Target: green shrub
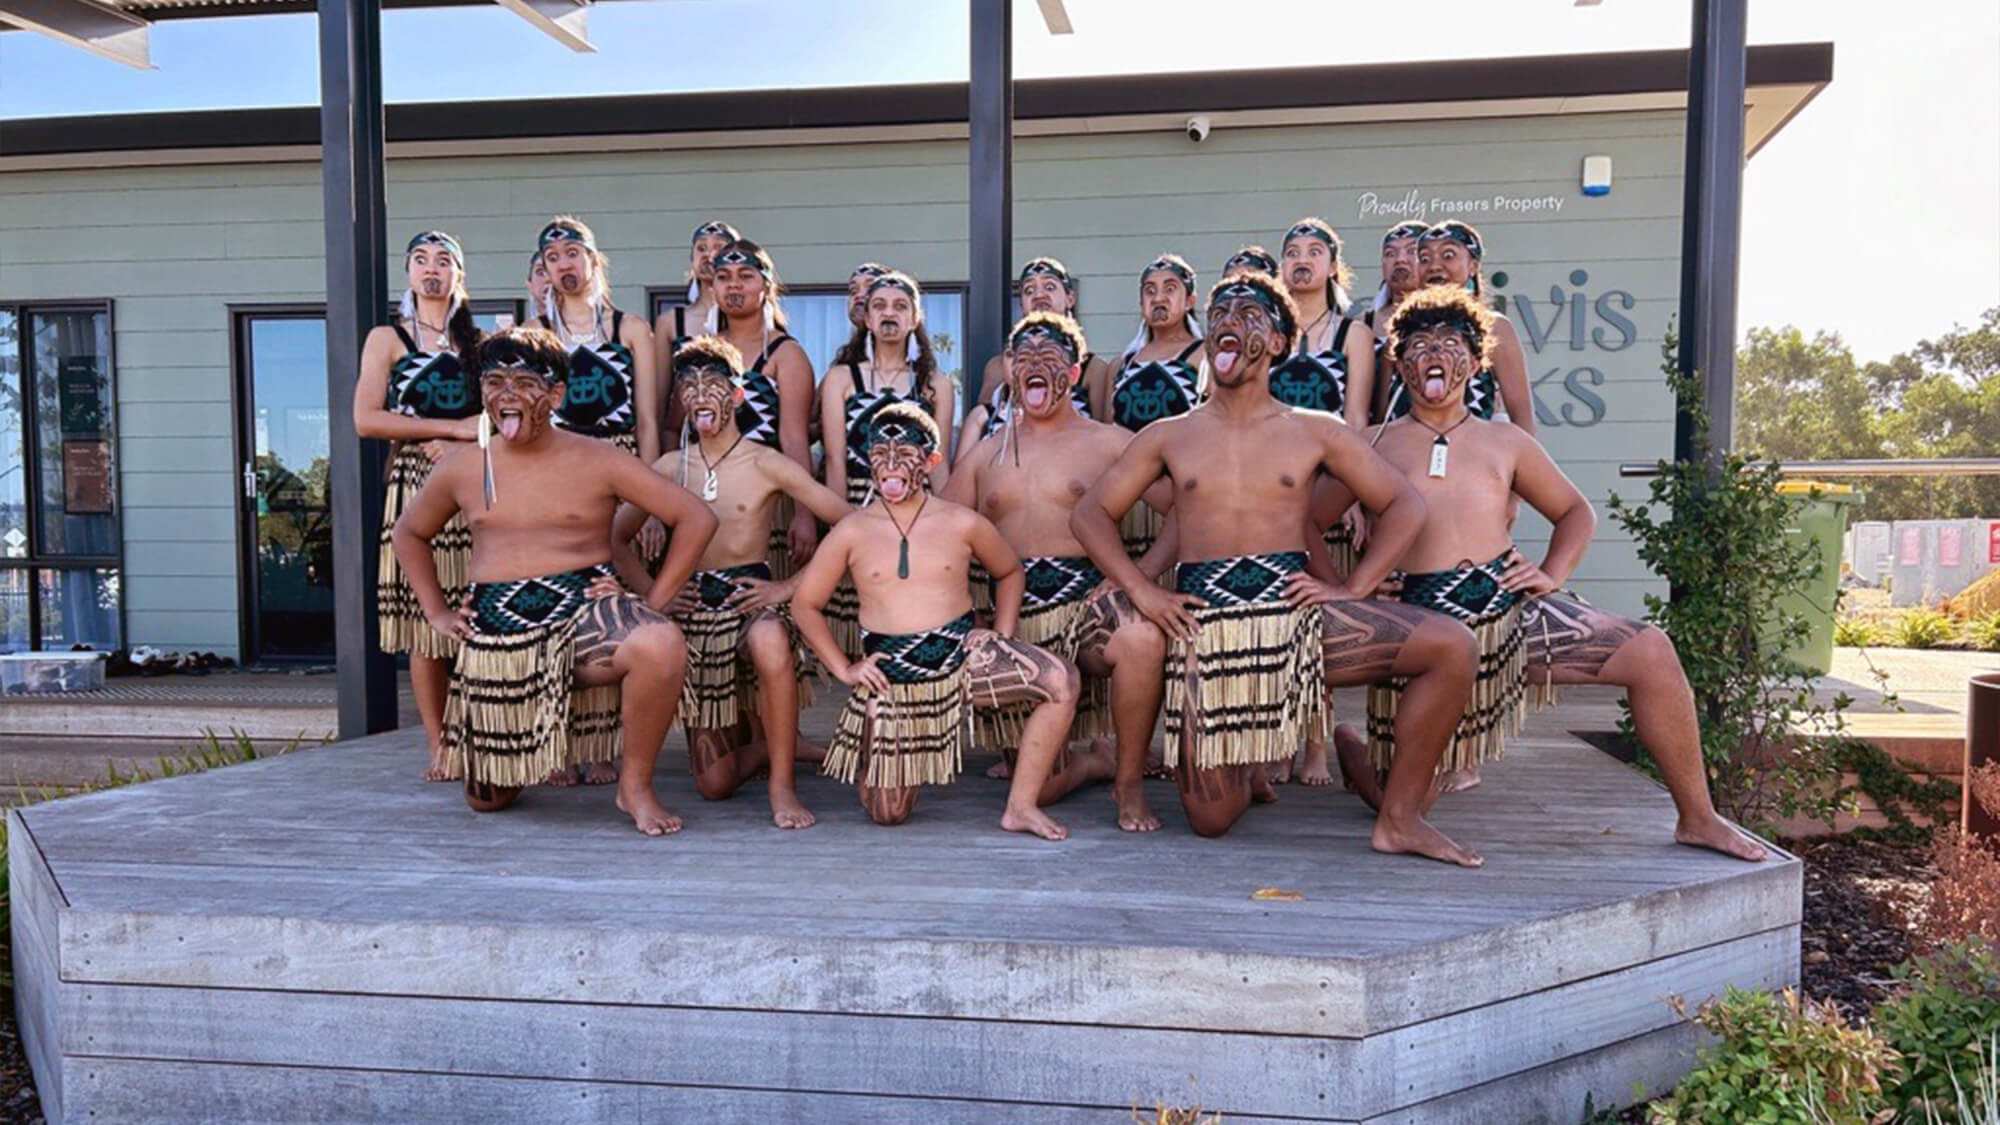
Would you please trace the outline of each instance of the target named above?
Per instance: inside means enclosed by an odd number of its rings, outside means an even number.
[[[2000,1125],[2000,1035],[1987,1040],[1976,1074],[1969,1085],[1954,1087],[1958,1123],[1962,1125]],[[1926,1108],[1925,1125],[1946,1125],[1951,1120],[1935,1110]]]
[[[1915,649],[1929,649],[1938,647],[1952,640],[1956,631],[1953,621],[1943,613],[1933,609],[1919,608],[1905,613],[1894,625],[1891,636],[1892,642],[1896,647]]]
[[[1859,618],[1843,617],[1835,622],[1834,639],[1835,646],[1862,648],[1880,646],[1885,640],[1884,630],[1874,622]]]
[[[1864,1026],[1851,1027],[1834,1006],[1801,999],[1798,993],[1743,992],[1731,988],[1722,999],[1706,1002],[1692,1020],[1722,1041],[1699,1052],[1697,1066],[1670,1095],[1649,1108],[1652,1125],[1810,1125],[1872,1125],[1890,1118],[1882,1090],[1883,1077],[1895,1075],[1896,1052]]]
[[[1958,1092],[1976,1089],[1985,1046],[2000,1033],[2000,956],[1982,942],[1975,940],[1947,946],[1898,966],[1892,973],[1903,986],[1876,1008],[1875,1023],[1885,1040],[1904,1058],[1901,1076],[1886,1084],[1885,1094],[1906,1120],[1915,1121],[1927,1113],[1946,1123],[1958,1122]]]
[[[1984,651],[2000,652],[2000,610],[1987,616],[1970,622],[1966,628],[1966,637],[1974,647]]]

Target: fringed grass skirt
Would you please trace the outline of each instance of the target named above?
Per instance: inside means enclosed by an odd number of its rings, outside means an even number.
[[[509,788],[537,784],[560,767],[614,760],[620,748],[619,687],[579,687],[574,680],[574,634],[587,601],[582,592],[603,568],[590,568],[548,577],[472,586],[476,633],[460,647],[447,700],[444,744],[448,776]]]
[[[1504,757],[1506,739],[1519,732],[1528,707],[1525,602],[1497,586],[1509,558],[1508,554],[1486,564],[1405,576],[1402,601],[1457,618],[1473,631],[1478,647],[1478,669],[1470,701],[1439,768],[1443,772],[1464,769]],[[1371,687],[1368,696],[1368,732],[1372,759],[1377,769],[1388,770],[1395,753],[1394,725],[1407,679],[1397,678]]]
[[[825,773],[843,782],[892,789],[951,782],[963,770],[963,757],[971,736],[964,640],[973,626],[970,613],[940,627],[917,634],[864,634],[868,654],[882,654],[879,666],[891,681],[888,693],[878,696],[856,688],[843,709],[823,766]]]
[[[861,653],[862,632],[859,625],[859,598],[850,578],[844,574],[824,609],[823,613],[836,644],[851,660]],[[871,491],[870,480],[849,477],[846,487],[846,500],[858,509],[866,502]]]
[[[392,535],[396,521],[430,477],[434,465],[419,443],[399,443],[388,469],[383,516],[379,539],[376,596],[380,650],[432,658],[449,658],[457,654],[458,641],[432,630],[393,550]],[[472,544],[471,535],[462,517],[455,514],[431,543],[438,579],[448,605],[455,607],[462,603],[467,587]]]
[[[727,730],[756,713],[757,673],[742,645],[750,625],[761,617],[725,607],[726,598],[735,590],[734,580],[741,577],[770,578],[770,570],[762,563],[698,573],[691,580],[698,594],[699,606],[678,618],[687,642],[688,660],[681,712],[686,730]],[[770,615],[786,628],[794,659],[801,708],[812,705],[811,668],[789,615],[780,611]]]
[[[1176,589],[1205,599],[1210,604],[1193,612],[1199,628],[1191,640],[1170,645],[1166,661],[1164,762],[1169,767],[1180,765],[1182,732],[1191,732],[1195,769],[1288,761],[1306,738],[1325,738],[1332,729],[1332,710],[1324,676],[1323,613],[1318,607],[1296,609],[1282,599],[1286,579],[1305,568],[1303,551],[1183,564],[1176,568]]]
[[[1153,546],[1165,521],[1165,516],[1142,501],[1134,504],[1120,521],[1121,536],[1127,556],[1135,560],[1139,559]]]
[[[1324,532],[1323,541],[1330,555],[1337,576],[1344,581],[1352,575],[1360,558],[1353,541],[1353,528],[1342,519],[1337,521]]]
[[[794,567],[789,538],[789,529],[797,511],[795,503],[789,495],[780,495],[775,506],[771,531],[768,542],[767,561],[771,576],[777,580],[785,580],[794,576],[798,568]]]

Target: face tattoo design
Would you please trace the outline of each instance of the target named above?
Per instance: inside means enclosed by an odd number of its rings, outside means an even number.
[[[742,396],[735,374],[725,364],[708,357],[700,357],[681,366],[676,372],[678,396],[689,424],[696,432],[706,436],[719,432],[730,419]]]
[[[1399,375],[1416,400],[1428,406],[1438,407],[1462,397],[1465,385],[1475,372],[1476,362],[1468,325],[1440,324],[1413,333],[1399,342],[1397,361]]]
[[[930,430],[912,421],[892,415],[878,416],[869,429],[868,457],[875,489],[890,503],[899,503],[920,489],[936,452],[936,441]]]
[[[1079,359],[1069,338],[1048,324],[1023,324],[1009,340],[1009,359],[1014,401],[1029,415],[1039,418],[1051,416],[1068,398],[1076,376]]]
[[[1274,330],[1289,334],[1288,318],[1271,296],[1256,285],[1237,279],[1217,289],[1211,296],[1205,342],[1211,368],[1219,385],[1232,388],[1244,385],[1261,363],[1267,367],[1278,349],[1271,340]]]

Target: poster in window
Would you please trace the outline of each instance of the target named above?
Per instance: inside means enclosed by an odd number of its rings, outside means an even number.
[[[109,514],[114,510],[110,466],[110,447],[108,442],[65,440],[62,446],[62,467],[64,486],[64,508],[67,515]]]
[[[92,355],[63,357],[58,373],[59,418],[61,432],[64,438],[98,438],[103,436],[104,417],[99,357]]]

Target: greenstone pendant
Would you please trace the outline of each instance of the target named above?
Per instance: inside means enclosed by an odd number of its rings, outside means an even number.
[[[897,575],[898,579],[907,579],[909,575],[909,543],[907,538],[903,538],[900,543]]]

